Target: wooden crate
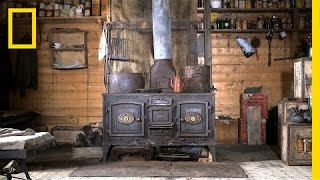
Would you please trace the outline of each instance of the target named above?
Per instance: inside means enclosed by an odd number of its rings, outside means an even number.
[[[238,142],[238,120],[236,119],[228,119],[224,120],[218,119],[215,122],[215,129],[216,127],[215,133],[216,143],[219,144],[237,144]]]
[[[287,164],[288,165],[311,165],[312,149],[312,131],[311,124],[307,123],[296,123],[292,124],[288,123],[284,123],[281,128],[282,133],[281,134],[281,160]]]
[[[263,94],[257,93],[255,94],[241,94],[240,97],[240,107],[241,105],[240,114],[241,118],[246,121],[247,115],[247,110],[249,106],[261,106],[261,116],[263,119],[267,119],[268,117],[268,96]]]
[[[307,57],[309,58],[299,58],[295,60],[294,65],[294,97],[297,98],[307,98],[311,95],[312,91],[312,64],[311,57]]]
[[[265,144],[266,142],[266,119],[261,118],[261,106],[248,106],[247,111],[247,116],[246,120],[241,119],[240,122],[240,134],[239,132],[240,139],[240,143],[243,144],[255,145],[258,144]]]
[[[282,102],[282,114],[283,118],[282,116],[281,121],[280,123],[282,124],[283,123],[287,123],[289,121],[288,119],[289,113],[288,115],[288,110],[293,107],[298,107],[299,110],[306,110],[310,107],[308,107],[308,102],[304,101],[296,100],[288,100],[290,101],[285,100],[283,101]]]

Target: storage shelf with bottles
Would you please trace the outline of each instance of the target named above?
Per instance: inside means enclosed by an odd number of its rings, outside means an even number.
[[[45,18],[56,17],[66,18],[77,17],[83,17],[98,16],[102,15],[101,3],[100,0],[10,0],[5,2],[4,6],[8,8],[37,8],[37,17]],[[23,17],[25,18],[30,17],[30,13],[16,13],[14,17]]]
[[[281,1],[276,0],[272,1],[266,1],[258,0],[254,1],[248,0],[209,0],[210,4],[211,4],[209,8],[211,15],[211,19],[210,23],[211,29],[206,26],[211,32],[224,33],[242,33],[240,32],[249,33],[264,33],[271,29],[275,31],[280,31],[310,33],[312,24],[311,11],[312,13],[311,5],[309,0],[303,0]],[[269,19],[274,22],[269,25],[264,25],[264,27],[258,27],[258,17],[262,17],[264,19]],[[223,21],[232,19],[232,21],[228,23],[227,27],[219,27],[215,25],[215,21],[220,17]],[[197,12],[199,17],[204,14],[205,8],[201,7],[201,2],[198,6]],[[245,24],[243,28],[235,24],[237,19],[244,20],[244,23],[240,25]],[[198,33],[204,33],[206,30],[198,28]],[[198,17],[199,25],[203,24]],[[206,27],[204,25],[197,27]],[[233,4],[238,1],[237,5]],[[254,5],[250,3],[255,2]],[[206,1],[204,0],[198,0],[201,1]],[[266,24],[265,22],[262,23]]]
[[[56,69],[64,70],[71,69],[80,69],[88,67],[88,63],[87,40],[87,31],[77,29],[57,28],[53,28],[55,29],[50,29],[48,37],[49,47],[50,47],[49,52],[51,64],[51,68]]]

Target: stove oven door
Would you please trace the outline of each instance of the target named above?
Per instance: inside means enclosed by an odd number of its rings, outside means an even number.
[[[109,106],[109,136],[144,136],[144,105],[143,103],[131,102],[117,102],[119,103],[114,103]]]
[[[197,137],[202,136],[209,136],[209,132],[208,128],[209,124],[209,111],[211,108],[208,102],[181,102],[183,103],[179,103],[177,107],[178,107],[177,111],[178,121],[177,121],[179,128],[179,136],[186,136],[190,137],[195,136]]]

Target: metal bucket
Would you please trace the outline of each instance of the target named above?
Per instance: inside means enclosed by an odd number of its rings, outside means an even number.
[[[109,93],[130,93],[135,92],[136,89],[143,89],[145,85],[145,79],[143,74],[141,73],[112,73],[109,75],[108,82],[108,89]]]
[[[210,72],[210,66],[186,66],[183,70],[183,75],[185,79],[185,85],[184,92],[189,93],[203,93],[210,92],[212,88],[211,89],[210,82],[210,77],[211,79]]]

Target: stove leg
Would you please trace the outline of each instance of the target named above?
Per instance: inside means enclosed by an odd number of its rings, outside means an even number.
[[[215,150],[215,146],[208,146],[209,150],[211,154],[211,158],[212,162],[215,162],[216,160]],[[209,156],[210,156],[210,155],[209,154]]]
[[[103,146],[103,162],[107,162],[108,158],[108,154],[111,154],[109,153],[110,147],[110,145],[105,145],[107,146]]]

